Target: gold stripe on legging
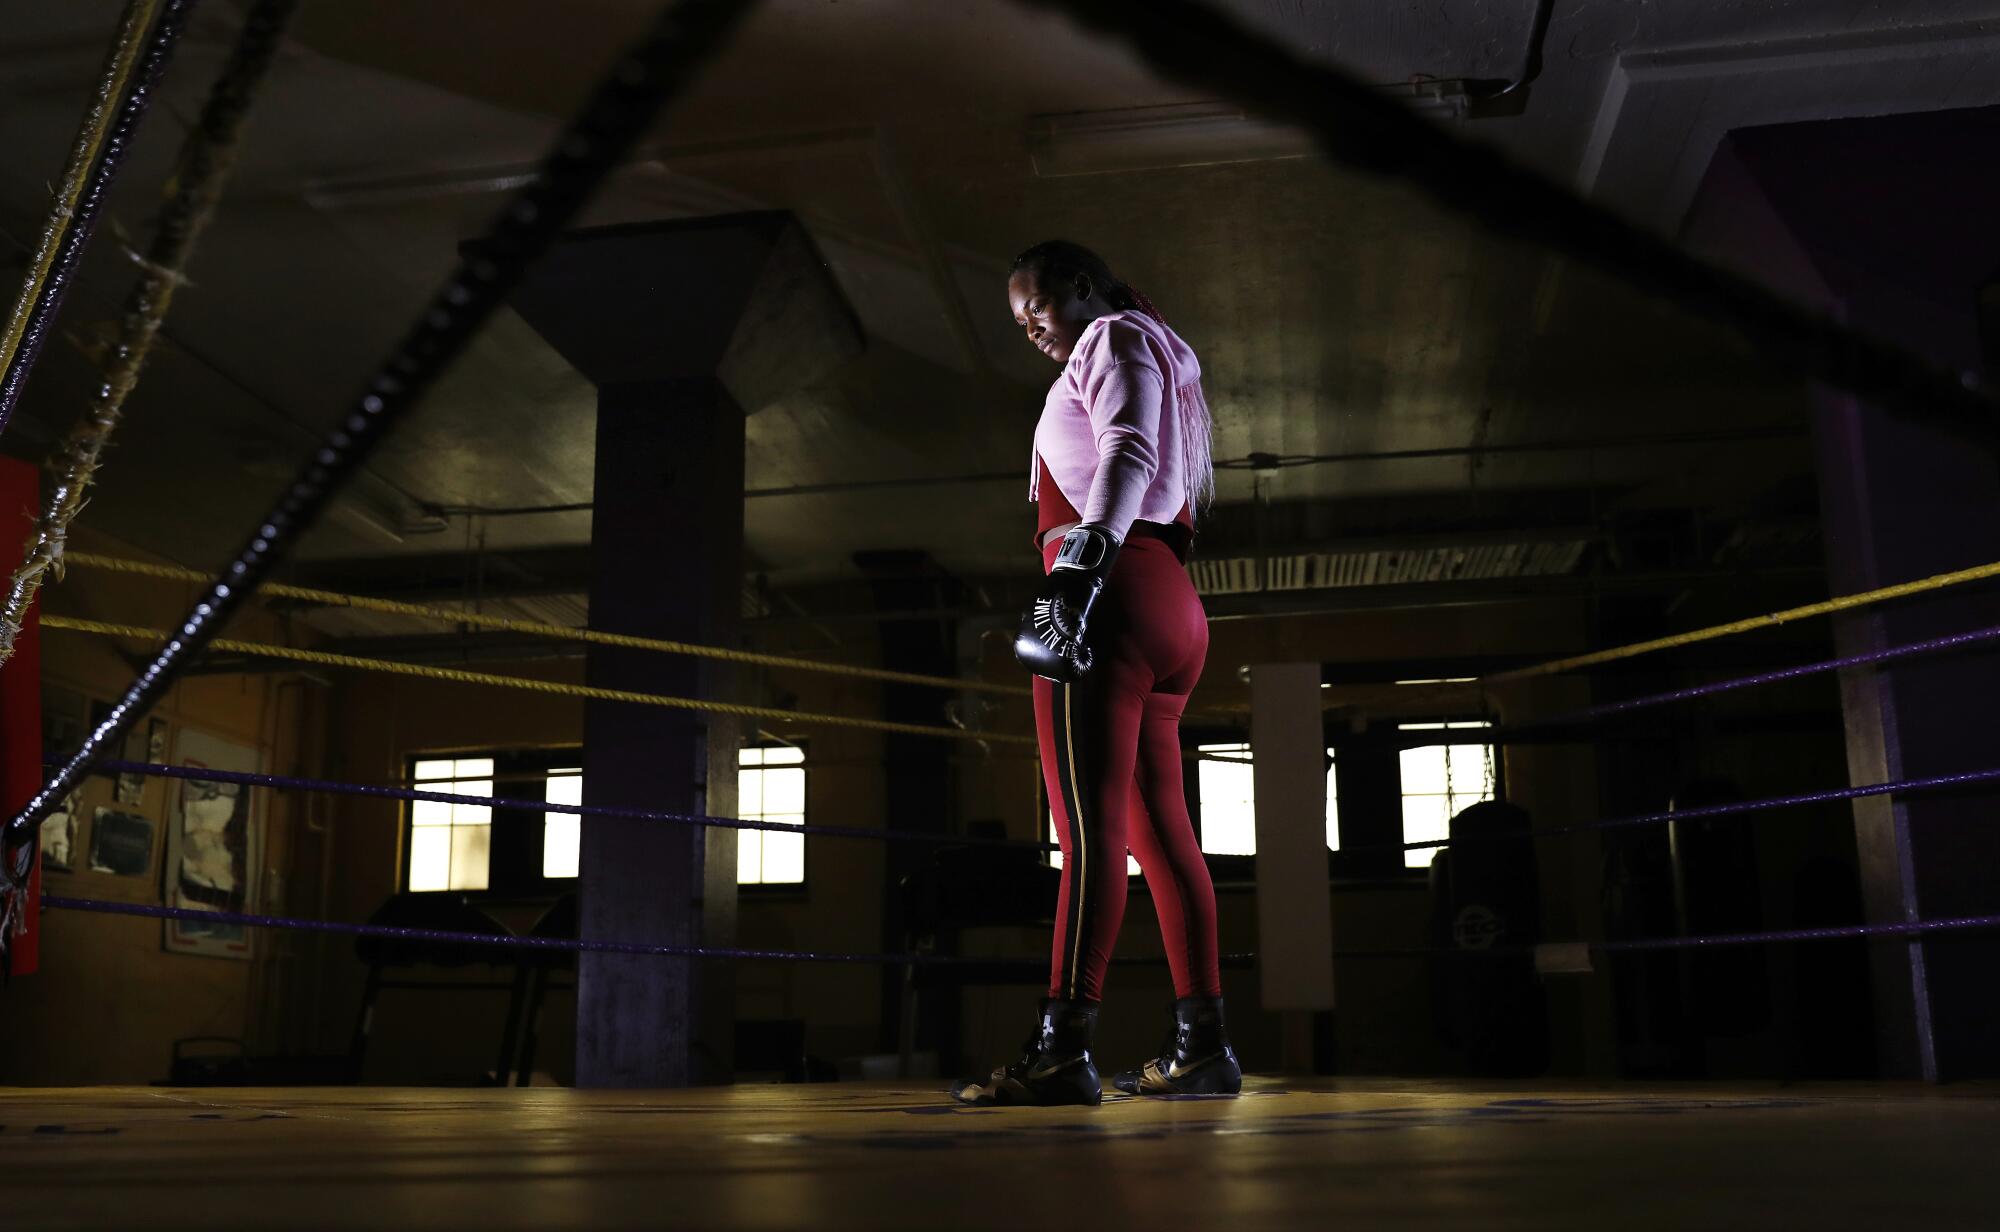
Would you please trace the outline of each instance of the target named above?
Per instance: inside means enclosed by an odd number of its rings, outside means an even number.
[[[1070,967],[1070,999],[1075,1000],[1083,927],[1083,909],[1087,886],[1087,846],[1085,841],[1081,794],[1078,788],[1071,701],[1073,686],[1065,684],[1064,689],[1064,730],[1069,769],[1073,842],[1077,856],[1072,874],[1076,879],[1076,911],[1071,922],[1074,934]]]

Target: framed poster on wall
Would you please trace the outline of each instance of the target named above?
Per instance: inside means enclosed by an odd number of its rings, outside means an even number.
[[[173,781],[168,803],[164,898],[168,906],[188,909],[238,912],[252,910],[256,903],[261,854],[263,811],[257,794],[238,784],[191,781]],[[250,929],[231,923],[170,919],[165,922],[165,947],[168,951],[248,960],[253,955]],[[185,727],[178,732],[176,764],[188,767],[255,773],[261,769],[257,748]]]
[[[99,807],[95,811],[91,830],[89,871],[132,877],[145,877],[151,870],[155,829],[154,821],[143,816],[116,809]]]
[[[78,793],[72,791],[45,819],[40,828],[41,860],[45,871],[73,872],[75,867],[78,832]]]
[[[160,763],[163,759],[167,742],[167,720],[155,717],[148,719],[143,726],[137,726],[126,736],[123,759],[130,762]],[[137,806],[144,804],[147,779],[138,773],[120,772],[115,778],[114,801],[120,805]]]

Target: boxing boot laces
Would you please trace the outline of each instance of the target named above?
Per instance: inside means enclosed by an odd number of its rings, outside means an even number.
[[[1118,1090],[1137,1095],[1171,1095],[1176,1094],[1235,1095],[1241,1090],[1241,1068],[1227,1038],[1221,997],[1178,998],[1173,1005],[1174,1025],[1158,1057],[1147,1060],[1142,1067],[1117,1074],[1113,1081]]]
[[[1100,1006],[1079,1002],[1045,999],[1041,1004],[1039,1028],[1026,1039],[1020,1059],[996,1069],[985,1080],[965,1079],[954,1085],[950,1093],[960,1102],[977,1105],[1100,1105],[1102,1098],[1102,1080],[1089,1052]]]

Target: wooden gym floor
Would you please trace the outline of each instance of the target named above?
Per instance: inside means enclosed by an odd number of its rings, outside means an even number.
[[[0,1090],[0,1226],[15,1232],[49,1228],[665,1228],[1170,1229],[1446,1227],[1863,1228],[2000,1227],[2000,1088],[1874,1085],[1643,1087],[1551,1083],[1521,1086],[1423,1081],[1257,1079],[1240,1100],[1139,1101],[1116,1096],[1099,1109],[959,1109],[935,1089],[899,1085],[748,1086],[663,1093],[561,1090],[34,1088]]]

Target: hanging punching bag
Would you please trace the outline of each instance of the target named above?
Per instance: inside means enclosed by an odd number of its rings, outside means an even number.
[[[1528,951],[1541,939],[1538,876],[1527,811],[1507,802],[1487,801],[1465,809],[1450,821],[1451,846],[1436,856],[1430,871],[1432,945],[1438,952],[1431,966],[1434,1023],[1442,1042],[1461,1053],[1470,1074],[1522,1077],[1542,1073],[1549,1063],[1548,1014],[1545,995]]]

